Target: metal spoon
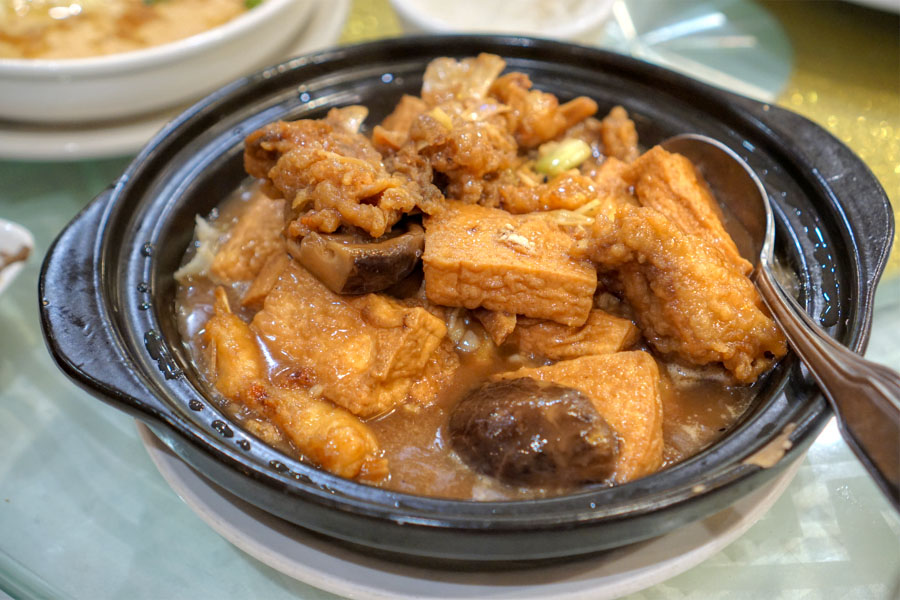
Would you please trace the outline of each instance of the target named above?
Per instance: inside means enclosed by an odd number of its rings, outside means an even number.
[[[794,350],[812,374],[836,415],[844,439],[897,510],[900,511],[900,374],[886,367],[866,360],[830,338],[782,287],[773,275],[774,220],[768,195],[755,173],[734,151],[712,138],[695,134],[684,134],[669,139],[661,144],[666,150],[684,155],[694,163],[706,179],[719,203],[730,212],[746,231],[734,237],[743,257],[755,264],[754,279],[760,294]]]

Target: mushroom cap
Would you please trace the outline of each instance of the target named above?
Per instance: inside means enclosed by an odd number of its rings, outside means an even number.
[[[596,410],[588,397],[578,390],[529,378],[519,378],[486,383],[469,393],[454,407],[449,423],[451,444],[459,456],[473,469],[510,484],[564,488],[583,483],[612,482],[619,449],[619,441],[614,431]]]
[[[407,223],[405,227],[398,228],[379,238],[372,238],[364,233],[335,233],[329,234],[313,232],[304,237],[298,248],[296,244],[289,246],[289,250],[299,263],[337,294],[363,294],[384,290],[402,280],[412,272],[421,257],[424,247],[424,229],[416,223]]]

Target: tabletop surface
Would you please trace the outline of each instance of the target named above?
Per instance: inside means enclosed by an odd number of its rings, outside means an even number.
[[[46,351],[38,322],[36,283],[42,258],[63,225],[123,171],[131,157],[61,162],[0,161],[0,217],[25,225],[34,235],[37,246],[23,273],[0,299],[0,593],[16,598],[209,598],[221,596],[320,599],[337,597],[286,576],[234,548],[197,517],[167,485],[152,464],[138,436],[134,421],[81,391],[57,370]],[[773,508],[743,536],[707,561],[678,576],[629,597],[635,599],[702,598],[900,598],[900,521],[841,441],[833,422],[814,443],[792,482]],[[865,160],[888,192],[894,206],[900,206],[900,22],[897,15],[843,2],[771,1],[753,5],[782,27],[791,51],[780,59],[787,77],[774,97],[778,104],[810,117],[844,141]],[[876,297],[874,325],[867,356],[900,370],[900,254],[895,247]],[[400,34],[400,24],[386,0],[355,1],[339,42],[346,43]],[[728,2],[680,2],[683,7],[734,5]],[[628,6],[648,8],[652,0],[633,0]]]

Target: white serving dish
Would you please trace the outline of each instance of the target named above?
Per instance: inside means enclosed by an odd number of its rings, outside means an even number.
[[[802,456],[772,481],[755,490],[729,508],[655,538],[585,558],[575,558],[552,565],[535,566],[527,569],[471,571],[461,570],[438,570],[391,561],[374,553],[355,551],[276,517],[242,500],[203,477],[181,460],[143,424],[138,424],[139,435],[151,459],[167,483],[198,516],[224,538],[254,558],[290,577],[331,593],[359,600],[476,600],[514,598],[518,600],[611,600],[649,587],[690,569],[718,552],[742,535],[768,511],[793,479],[802,462]]]
[[[317,0],[265,0],[261,5],[220,26],[181,40],[136,51],[95,57],[57,60],[0,58],[0,120],[40,123],[82,123],[86,121],[106,121],[159,111],[199,98],[229,81],[269,63],[293,42],[293,37]]]
[[[406,33],[451,33],[458,32],[514,34],[566,40],[579,40],[583,36],[597,30],[609,16],[614,0],[454,0],[391,0]]]
[[[105,158],[135,154],[163,125],[186,109],[188,105],[179,105],[159,112],[119,119],[69,124],[50,124],[4,121],[0,118],[0,160],[35,160],[48,161]],[[291,36],[291,41],[283,52],[274,56],[271,62],[276,62],[333,46],[338,38],[350,8],[350,0],[312,0],[313,9]]]

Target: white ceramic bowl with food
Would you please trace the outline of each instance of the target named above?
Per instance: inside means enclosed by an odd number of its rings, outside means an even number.
[[[497,0],[391,0],[406,33],[450,33],[459,32],[515,34],[577,41],[599,28],[609,16],[613,5],[613,0],[520,0],[504,2]]]
[[[0,58],[0,119],[36,123],[82,123],[88,121],[109,121],[163,110],[194,100],[241,75],[246,74],[271,62],[294,41],[316,0],[264,0],[257,5],[223,24],[190,36],[163,44],[125,52],[80,58]]]

